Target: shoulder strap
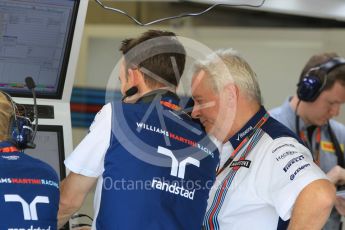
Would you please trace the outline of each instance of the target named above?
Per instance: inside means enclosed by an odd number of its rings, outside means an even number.
[[[344,161],[344,154],[336,137],[329,123],[328,122],[327,128],[328,126],[328,131],[332,142],[334,146],[337,157],[338,165],[344,168],[345,168]]]

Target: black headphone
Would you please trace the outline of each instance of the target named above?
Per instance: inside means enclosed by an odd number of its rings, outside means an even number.
[[[304,76],[299,82],[297,85],[297,94],[298,98],[302,101],[311,102],[315,101],[316,99],[320,94],[324,88],[327,82],[328,75],[332,70],[340,65],[344,65],[345,63],[345,59],[339,57],[335,57],[322,64],[312,68],[308,70],[308,71]],[[325,73],[325,78],[324,76],[323,80],[318,76],[315,73],[319,71],[321,71]]]
[[[13,110],[13,114],[10,118],[9,123],[9,128],[8,133],[10,137],[9,141],[14,144],[14,145],[20,149],[24,149],[30,147],[31,143],[33,139],[33,127],[31,121],[28,117],[16,115],[20,113],[18,113],[18,109],[16,104],[13,100],[10,95],[3,91],[0,91],[0,92],[4,94],[8,101],[11,105]]]

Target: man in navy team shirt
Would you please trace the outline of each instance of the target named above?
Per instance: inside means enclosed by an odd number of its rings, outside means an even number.
[[[12,126],[10,122],[14,122],[14,129],[20,130],[22,127],[16,127],[18,123],[15,117],[15,105],[10,96],[5,93],[0,91],[0,229],[4,230],[19,229],[32,230],[36,229],[45,230],[57,230],[57,216],[59,200],[59,182],[57,174],[50,166],[43,162],[27,155],[18,149],[11,137]]]

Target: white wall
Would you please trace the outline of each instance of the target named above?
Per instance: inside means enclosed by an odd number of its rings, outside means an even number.
[[[304,65],[311,55],[321,52],[328,51],[335,51],[340,55],[345,56],[345,47],[343,42],[345,38],[345,30],[335,29],[271,29],[249,28],[204,28],[200,27],[193,29],[188,27],[180,29],[164,28],[176,32],[178,35],[192,39],[214,49],[231,47],[239,51],[246,58],[257,74],[262,91],[265,106],[269,108],[277,106],[288,96],[295,92],[299,74]],[[84,35],[75,85],[105,88],[110,74],[120,57],[118,49],[120,45],[120,41],[127,37],[136,36],[148,28],[133,26],[90,26],[86,25]],[[188,74],[189,62],[186,68],[185,75]],[[345,116],[338,118],[345,123]]]

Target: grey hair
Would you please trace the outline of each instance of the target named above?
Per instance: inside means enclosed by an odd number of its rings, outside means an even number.
[[[250,66],[239,54],[236,50],[232,49],[220,49],[209,55],[205,59],[197,61],[194,65],[194,72],[195,74],[201,71],[205,71],[209,78],[215,92],[220,92],[225,85],[229,83],[234,83],[247,98],[257,101],[260,104],[262,104],[262,99],[260,89],[255,72],[254,72]]]

